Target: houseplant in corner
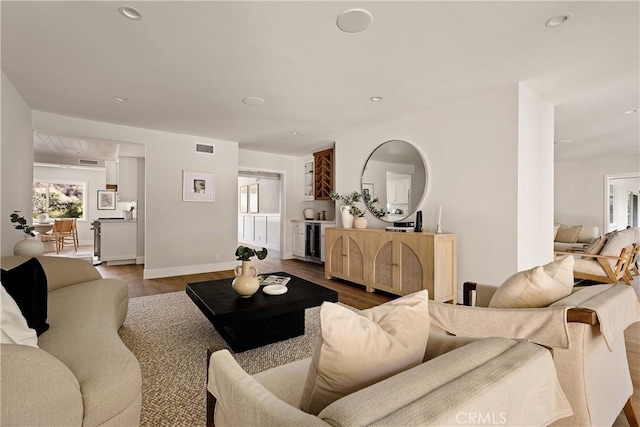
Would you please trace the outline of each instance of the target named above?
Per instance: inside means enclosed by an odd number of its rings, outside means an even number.
[[[262,250],[257,251],[252,248],[239,245],[235,253],[237,260],[242,261],[242,264],[234,269],[234,272],[236,276],[232,283],[232,288],[240,297],[247,298],[252,296],[259,289],[260,283],[257,277],[258,275],[258,271],[250,262],[251,257],[257,256],[259,260],[266,258],[268,251],[263,246]]]
[[[39,240],[35,238],[34,227],[29,225],[24,217],[20,215],[20,211],[14,211],[10,216],[14,228],[23,232],[24,239],[15,244],[13,249],[14,255],[18,255],[39,256],[44,254],[44,244]]]

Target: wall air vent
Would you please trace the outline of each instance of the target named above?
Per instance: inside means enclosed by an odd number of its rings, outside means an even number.
[[[97,166],[99,165],[99,161],[97,160],[79,159],[79,164],[82,165],[86,165]]]
[[[195,144],[195,151],[199,153],[214,155],[215,153],[215,146],[210,144],[205,144],[197,142]]]

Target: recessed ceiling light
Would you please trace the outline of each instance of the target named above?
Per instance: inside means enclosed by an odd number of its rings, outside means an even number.
[[[352,9],[344,12],[339,15],[336,23],[339,29],[348,33],[358,33],[367,30],[372,22],[372,15],[368,11],[361,9]]]
[[[264,104],[265,100],[263,98],[250,96],[252,97],[246,97],[243,99],[243,103],[247,105],[256,106]]]
[[[143,16],[142,12],[139,10],[131,6],[122,6],[118,8],[119,12],[125,17],[132,20],[142,20]]]
[[[554,141],[554,144],[569,143],[573,141],[569,139],[563,139],[565,140],[560,140]]]
[[[570,14],[560,14],[562,15],[558,15],[554,16],[547,20],[545,25],[550,28],[552,27],[556,27],[562,25],[568,21],[573,16]]]
[[[299,135],[299,132],[297,131],[292,131],[291,134],[294,135]]]
[[[128,102],[129,100],[129,98],[122,96],[114,96],[114,98],[113,99],[119,102]]]
[[[636,108],[637,109],[633,109],[625,111],[624,114],[629,114],[638,113],[640,110],[640,109]]]
[[[370,98],[371,101],[376,102],[381,101],[383,98],[379,96],[375,96]]]

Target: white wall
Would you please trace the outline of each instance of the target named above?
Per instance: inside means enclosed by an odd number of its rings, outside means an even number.
[[[555,193],[554,197],[555,209],[555,222],[570,225],[593,225],[598,226],[600,231],[606,230],[604,214],[604,175],[640,173],[640,159],[635,155],[614,154],[608,155],[602,155],[591,157],[582,157],[564,160],[555,160]]]
[[[1,127],[1,142],[0,157],[1,171],[0,175],[1,199],[1,206],[0,210],[1,218],[1,256],[12,255],[14,244],[23,239],[23,233],[14,229],[10,221],[10,214],[15,210],[21,211],[23,216],[29,220],[32,212],[33,174],[32,164],[34,159],[33,148],[33,133],[31,125],[31,109],[15,88],[3,71],[0,84],[1,101],[0,105]]]
[[[553,261],[553,171],[554,109],[551,104],[524,85],[519,84],[518,130],[518,209],[517,264],[518,270],[524,270]]]
[[[33,127],[41,130],[78,136],[145,144],[145,173],[146,191],[144,204],[145,210],[145,278],[160,277],[230,269],[236,265],[234,256],[237,240],[237,192],[238,148],[237,143],[200,137],[104,123],[33,111]],[[216,203],[182,202],[182,180],[183,170],[216,173]],[[212,156],[195,153],[195,140],[201,142],[215,144],[216,154]]]
[[[69,181],[86,183],[85,205],[84,206],[85,219],[77,221],[78,234],[80,245],[93,245],[93,232],[91,229],[91,221],[99,217],[116,216],[122,216],[121,210],[109,211],[97,210],[97,190],[101,190],[105,188],[105,183],[106,177],[104,168],[86,169],[74,169],[54,167],[34,166],[33,171],[34,177],[34,181],[56,182],[64,183]]]
[[[423,211],[424,226],[434,232],[436,226],[438,207],[442,206],[442,224],[444,232],[456,233],[458,237],[458,272],[459,290],[464,280],[499,284],[517,270],[517,261],[518,121],[518,84],[480,94],[389,125],[368,130],[337,141],[335,157],[336,191],[342,193],[360,189],[360,174],[368,155],[381,143],[393,139],[405,140],[415,145],[427,161],[429,183],[426,197],[419,208]],[[388,225],[368,215],[370,226],[380,228]]]

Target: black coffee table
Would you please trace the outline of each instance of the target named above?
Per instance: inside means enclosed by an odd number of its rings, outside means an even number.
[[[187,284],[186,292],[234,351],[239,352],[302,335],[305,331],[305,309],[320,305],[325,301],[337,302],[338,298],[337,292],[285,272],[268,273],[292,278],[287,284],[288,292],[282,295],[267,295],[262,292],[262,286],[251,298],[242,298],[235,293],[231,286],[233,278]]]

